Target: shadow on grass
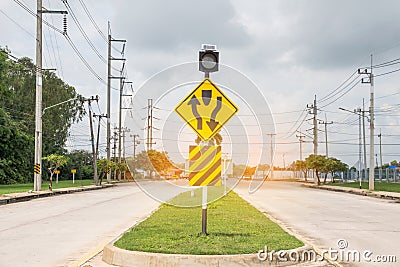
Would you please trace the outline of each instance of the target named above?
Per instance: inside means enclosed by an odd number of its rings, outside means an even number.
[[[226,233],[218,232],[216,233],[209,233],[210,236],[216,236],[233,237],[250,237],[251,235],[247,233]]]

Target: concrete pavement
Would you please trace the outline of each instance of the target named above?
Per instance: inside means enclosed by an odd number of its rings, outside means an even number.
[[[369,257],[376,262],[348,262],[345,257],[344,265],[359,266],[400,266],[399,244],[400,236],[400,204],[390,200],[379,199],[337,192],[313,189],[301,187],[299,183],[267,182],[254,194],[248,194],[248,182],[243,181],[235,189],[242,197],[260,210],[278,219],[288,228],[294,231],[310,243],[322,249],[335,249],[345,254],[350,250],[357,250],[363,253],[368,250],[374,253]],[[381,263],[377,257],[395,255],[398,263]],[[338,244],[339,239],[345,240],[348,246],[344,249],[339,249]]]
[[[0,267],[31,266],[49,267],[60,266],[73,266],[86,255],[94,253],[96,249],[101,250],[102,246],[109,242],[136,223],[141,220],[158,207],[159,203],[146,195],[134,183],[118,184],[114,187],[101,190],[83,192],[67,195],[60,195],[49,198],[36,199],[31,201],[0,206]]]

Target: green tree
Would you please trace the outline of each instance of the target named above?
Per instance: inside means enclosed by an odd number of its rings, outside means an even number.
[[[314,170],[318,181],[318,185],[322,184],[321,183],[319,174],[324,171],[325,171],[327,159],[326,157],[321,155],[317,155],[311,154],[305,159],[306,165],[308,169],[312,169]]]
[[[326,173],[331,173],[332,177],[332,181],[334,182],[334,173],[337,172],[343,172],[347,170],[348,166],[348,165],[342,162],[338,159],[331,157],[333,158],[328,158],[326,161],[326,168],[325,166]],[[324,183],[326,183],[326,175],[325,174]]]
[[[136,155],[135,162],[135,166],[140,169],[147,171],[149,171],[150,175],[151,178],[152,176],[152,172],[155,171],[159,173],[160,173],[167,170],[168,169],[173,166],[172,162],[168,159],[167,153],[154,150],[149,150],[147,151],[143,151],[140,153]]]
[[[82,101],[79,100],[83,97],[76,93],[73,87],[65,83],[52,72],[44,70],[43,73],[43,90],[42,95],[43,105],[43,109],[70,99],[77,99],[47,110],[43,115],[43,155],[55,153],[60,154],[64,152],[63,148],[68,136],[68,131],[72,123],[80,121],[85,113]],[[35,128],[34,118],[35,110],[36,78],[36,67],[30,58],[22,58],[16,61],[8,60],[8,53],[10,52],[0,48],[0,68],[0,79],[7,90],[6,94],[0,100],[0,106],[8,106],[7,110],[13,120],[22,120],[27,127],[27,133],[33,135]]]
[[[233,176],[236,177],[242,177],[246,168],[246,165],[242,164],[233,164]]]
[[[105,159],[101,159],[97,160],[97,166],[99,177],[99,184],[96,185],[101,185],[104,177],[107,173],[111,173],[113,171],[115,163],[109,160]]]
[[[246,167],[243,174],[244,177],[248,177],[250,178],[255,174],[256,168],[257,167],[246,166]]]
[[[59,168],[63,166],[68,163],[68,159],[66,156],[54,154],[52,154],[50,155],[41,159],[45,160],[49,162],[49,168],[48,168],[50,175],[50,180],[49,189],[52,190],[52,178],[55,172]]]
[[[265,176],[265,172],[266,172],[270,170],[270,166],[267,164],[260,164],[257,166],[257,170],[262,172],[262,176],[266,178],[264,179],[268,178]]]
[[[302,160],[296,160],[294,163],[294,167],[296,171],[299,171],[303,173],[305,180],[306,182],[307,180],[307,174],[308,170],[307,166],[306,161]]]
[[[87,151],[83,150],[74,150],[70,152],[65,154],[69,159],[68,163],[61,168],[61,172],[62,176],[60,176],[64,179],[68,179],[69,176],[70,178],[70,171],[71,169],[75,169],[79,170],[76,174],[76,179],[93,179],[94,172],[93,165],[93,154]]]
[[[29,135],[24,131],[26,127],[21,123],[13,121],[5,110],[0,107],[0,184],[7,184],[28,182],[28,179],[33,179],[33,159],[31,159],[31,152],[34,148],[33,143],[33,137]]]

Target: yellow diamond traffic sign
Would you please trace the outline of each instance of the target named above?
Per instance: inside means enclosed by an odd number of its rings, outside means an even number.
[[[206,140],[212,138],[222,127],[225,124],[238,112],[238,108],[210,79],[206,78],[181,102],[175,107],[175,110],[179,115],[197,134],[201,139]]]

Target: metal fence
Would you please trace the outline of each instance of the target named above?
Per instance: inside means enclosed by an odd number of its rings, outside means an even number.
[[[360,175],[362,181],[369,181],[369,170],[363,170],[360,172],[356,170],[348,170],[344,172],[335,172],[333,176],[334,176],[335,180],[340,180],[344,182],[357,180],[358,182]],[[375,181],[384,182],[400,182],[400,170],[386,168],[388,169],[374,169],[374,175]],[[293,177],[295,178],[304,179],[304,173],[297,171],[293,171]],[[315,177],[315,174],[312,170],[307,173],[307,179],[311,179]],[[327,177],[327,181],[332,181],[332,175],[329,173]],[[320,172],[320,178],[324,179],[325,174]]]

